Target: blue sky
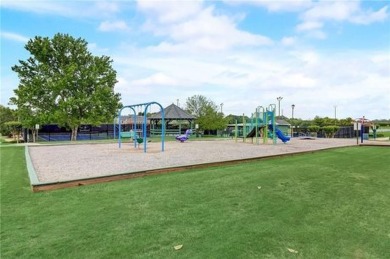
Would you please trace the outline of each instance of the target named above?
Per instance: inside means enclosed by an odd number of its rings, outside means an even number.
[[[106,55],[112,58],[118,81],[114,91],[121,93],[123,104],[135,104],[156,101],[164,106],[178,102],[183,107],[187,98],[196,95],[204,95],[222,107],[225,114],[251,114],[258,107],[277,103],[276,97],[281,96],[281,114],[291,118],[292,112],[291,104],[295,104],[294,117],[309,119],[319,116],[334,117],[336,111],[337,118],[358,118],[364,116],[369,119],[390,119],[390,1],[313,1],[309,0],[281,1],[106,1],[38,1],[1,0],[1,104],[6,106],[19,82],[17,76],[11,69],[18,61],[28,59],[29,53],[23,48],[27,41],[35,36],[53,37],[55,33],[65,33],[85,39],[89,44],[89,50],[96,55]]]

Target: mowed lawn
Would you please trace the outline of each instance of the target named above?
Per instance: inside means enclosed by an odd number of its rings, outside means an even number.
[[[389,165],[390,147],[354,147],[335,149],[308,154],[198,170],[193,170],[108,183],[37,193],[31,193],[24,158],[24,147],[1,147],[1,258],[253,258],[390,258],[390,170]],[[181,249],[175,250],[177,245],[182,245]]]

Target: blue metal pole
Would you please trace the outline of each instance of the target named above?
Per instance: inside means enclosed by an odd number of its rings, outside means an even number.
[[[135,148],[137,148],[137,116],[136,112],[133,107],[130,107],[134,110],[133,119],[133,129],[132,129],[134,133],[134,136],[130,136],[133,137],[134,147]]]
[[[114,139],[116,139],[116,122],[114,118],[113,124],[114,130],[113,128],[114,135]],[[108,137],[108,128],[107,130],[107,139]]]
[[[123,108],[119,111],[118,118],[118,143],[120,149],[121,147],[121,113],[123,109]]]
[[[166,150],[165,149],[164,147],[165,135],[165,114],[164,110],[160,104],[157,105],[160,105],[162,114],[162,151]]]
[[[146,153],[147,147],[146,133],[147,129],[146,124],[147,126],[147,110],[148,106],[152,103],[150,103],[145,106],[144,115],[143,133],[144,150],[144,153]]]

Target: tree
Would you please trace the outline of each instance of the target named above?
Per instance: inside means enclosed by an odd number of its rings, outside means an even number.
[[[16,113],[14,110],[8,107],[6,107],[2,105],[0,105],[0,134],[4,136],[7,135],[9,135],[11,132],[9,128],[5,123],[11,121],[17,121],[17,116],[15,115]]]
[[[226,122],[222,113],[218,111],[218,106],[212,101],[204,96],[200,95],[195,95],[186,99],[186,111],[191,114],[197,117],[196,122],[202,130],[213,130],[224,129],[226,126]]]
[[[250,118],[249,117],[245,115],[246,116],[240,115],[235,115],[229,114],[229,115],[225,117],[226,123],[231,124],[235,124],[236,122],[239,123],[243,123],[245,117],[245,121],[250,121]]]
[[[22,124],[20,122],[16,121],[9,121],[5,123],[5,126],[8,127],[12,134],[13,139],[16,140],[17,143],[19,143],[20,136],[22,129]]]
[[[14,90],[16,97],[11,98],[11,103],[17,105],[20,121],[30,127],[38,122],[45,123],[57,123],[61,126],[66,126],[72,130],[72,140],[76,140],[78,128],[82,123],[97,125],[111,120],[120,106],[120,94],[114,92],[114,86],[116,82],[116,71],[111,67],[112,60],[106,56],[97,57],[92,55],[87,48],[87,42],[80,38],[76,39],[66,34],[57,34],[51,39],[44,37],[36,37],[28,42],[25,47],[32,55],[25,61],[20,60],[18,65],[13,66],[12,70],[18,74],[20,80],[18,88]]]
[[[349,117],[345,119],[340,119],[338,124],[341,126],[348,126],[353,125],[354,121],[355,120],[350,117]]]
[[[334,126],[328,125],[330,126],[326,126],[322,127],[323,131],[325,132],[325,136],[328,138],[333,138],[336,132],[338,131],[339,127],[340,126]]]
[[[215,105],[212,101],[208,99],[204,96],[200,95],[195,95],[186,99],[186,106],[185,110],[189,113],[197,117],[199,117],[204,116],[206,109],[206,107],[213,104]]]
[[[207,106],[203,108],[202,116],[198,117],[196,121],[199,125],[201,129],[208,130],[215,130],[224,129],[226,126],[226,122],[223,117],[223,114],[219,112],[216,112],[212,105],[208,105]]]
[[[309,125],[307,128],[310,133],[315,133],[317,136],[318,131],[320,130],[320,126],[316,125]]]

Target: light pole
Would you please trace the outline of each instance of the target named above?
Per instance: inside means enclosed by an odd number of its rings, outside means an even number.
[[[294,112],[295,104],[292,104],[291,106],[292,110],[292,114],[291,127],[292,127],[291,130],[291,137],[293,137],[293,126],[294,128],[293,124],[294,116]]]
[[[335,124],[336,126],[337,115],[336,117],[337,113],[337,107],[338,106],[334,105],[334,113]]]
[[[223,105],[225,104],[221,103],[220,105],[221,109],[221,115],[223,112]]]
[[[295,104],[293,104],[291,105],[292,109],[292,119],[294,119],[294,112]]]
[[[278,102],[278,117],[280,117],[280,103],[283,98],[283,97],[280,96],[276,98]]]

